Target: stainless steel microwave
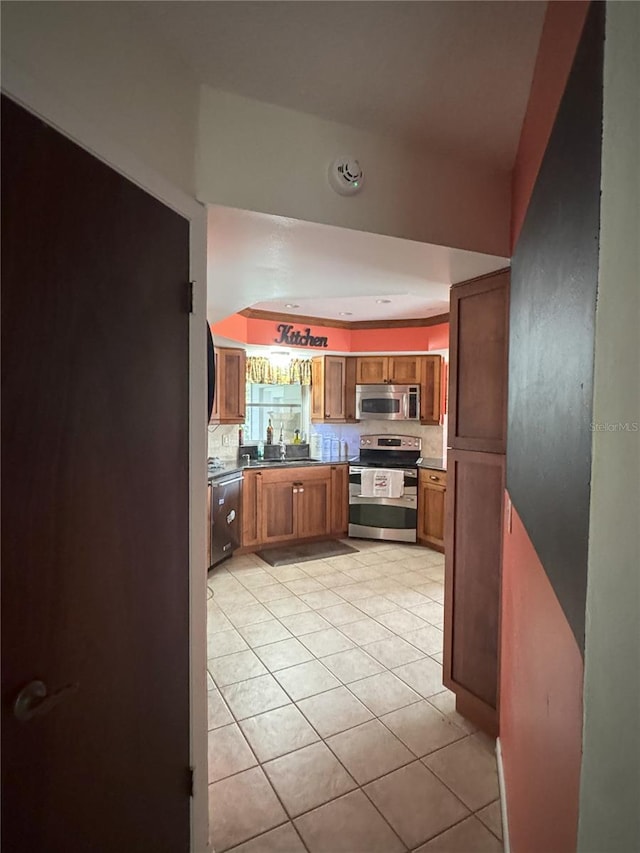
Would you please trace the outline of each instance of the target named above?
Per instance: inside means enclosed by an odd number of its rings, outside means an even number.
[[[420,387],[416,385],[356,385],[356,418],[360,420],[397,420],[420,421]]]

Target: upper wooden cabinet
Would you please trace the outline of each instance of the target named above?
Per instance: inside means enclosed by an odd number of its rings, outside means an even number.
[[[246,355],[244,350],[239,348],[214,348],[214,360],[216,372],[216,382],[211,422],[223,424],[241,424],[245,422],[246,408]]]
[[[507,271],[452,287],[450,305],[450,365],[448,441],[451,447],[462,449],[504,453],[506,445],[508,347],[509,272]]]
[[[443,358],[438,355],[427,355],[421,357],[421,373],[420,422],[425,425],[439,425],[442,417],[441,404],[441,387]]]
[[[345,422],[346,418],[345,392],[346,378],[346,358],[342,356],[321,356],[312,358],[312,385],[311,418],[312,422]]]
[[[356,384],[419,384],[421,380],[421,356],[369,356],[356,358]]]
[[[356,422],[356,383],[357,361],[357,357],[346,357],[345,376],[345,421],[352,423]]]

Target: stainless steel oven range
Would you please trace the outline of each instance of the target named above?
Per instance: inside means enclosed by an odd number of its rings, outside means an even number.
[[[418,478],[417,461],[421,454],[421,440],[413,435],[362,435],[360,441],[360,456],[349,465],[349,535],[354,537],[416,543],[417,520]]]

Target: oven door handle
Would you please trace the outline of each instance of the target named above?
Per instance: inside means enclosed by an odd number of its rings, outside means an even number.
[[[380,499],[385,500],[404,500],[412,502],[416,502],[418,497],[414,496],[410,496],[404,495],[397,498],[391,498],[383,496],[365,496],[361,494],[356,494],[354,495],[350,495],[350,499],[356,498],[375,501]]]

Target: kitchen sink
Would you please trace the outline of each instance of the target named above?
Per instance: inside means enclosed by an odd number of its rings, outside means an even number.
[[[299,458],[295,459],[290,459],[280,460],[282,459],[264,460],[257,461],[252,459],[245,467],[253,468],[262,467],[269,467],[285,465],[297,465],[320,461],[310,458]]]

